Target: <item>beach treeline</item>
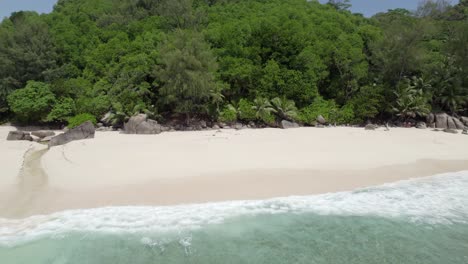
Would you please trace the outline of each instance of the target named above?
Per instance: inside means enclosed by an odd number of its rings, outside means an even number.
[[[327,4],[302,0],[59,0],[50,14],[38,14],[34,12],[16,12],[0,23],[0,120],[28,124],[66,125],[70,118],[87,116],[99,120],[107,113],[116,127],[139,112],[163,123],[178,119],[271,124],[285,119],[312,126],[320,115],[330,123],[345,124],[361,124],[370,120],[402,120],[424,118],[429,112],[445,112],[451,115],[467,115],[468,96],[468,0],[453,5],[445,1],[423,1],[416,10],[394,9],[369,18],[350,12],[348,1],[332,1]]]

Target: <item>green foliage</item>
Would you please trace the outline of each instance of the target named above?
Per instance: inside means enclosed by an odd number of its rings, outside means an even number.
[[[49,121],[54,121],[63,122],[67,120],[74,114],[75,110],[75,105],[73,99],[69,98],[63,98],[56,103],[49,114],[48,115],[46,120]]]
[[[8,103],[12,111],[21,122],[37,122],[42,121],[46,119],[47,115],[54,104],[56,100],[55,95],[50,91],[50,86],[44,83],[39,82],[29,81],[25,88],[19,89],[11,93],[8,97]]]
[[[209,100],[211,91],[215,90],[217,86],[214,74],[217,68],[216,60],[210,50],[209,46],[204,40],[202,35],[194,31],[186,30],[176,30],[164,44],[161,50],[161,64],[158,71],[159,77],[162,84],[160,91],[163,103],[175,112],[188,115],[187,117],[194,114],[202,114],[208,112],[205,105]]]
[[[271,126],[275,126],[276,122],[276,120],[275,116],[271,113],[267,113],[263,115],[262,116],[260,119],[264,124]]]
[[[255,112],[255,117],[259,120],[260,120],[266,124],[269,125],[273,124],[275,122],[275,118],[273,114],[271,114],[275,111],[269,99],[259,97],[255,99],[252,108]]]
[[[383,87],[376,85],[369,85],[361,87],[359,91],[349,101],[346,106],[350,107],[353,110],[355,118],[353,123],[361,124],[368,120],[375,118],[381,110],[383,112],[384,107],[383,104]]]
[[[272,110],[273,108],[272,113],[273,113],[280,119],[294,120],[297,118],[298,110],[296,106],[295,105],[294,101],[285,99],[282,99],[278,97],[275,98],[271,100]]]
[[[425,1],[415,13],[404,9],[396,9],[367,18],[348,12],[349,0],[334,0],[322,5],[319,1],[291,0],[212,1],[190,0],[86,0],[72,1],[60,0],[50,14],[40,15],[34,12],[17,12],[0,22],[0,120],[16,119],[26,123],[43,122],[62,122],[76,113],[90,113],[98,118],[110,111],[116,114],[118,123],[136,113],[148,113],[169,120],[177,116],[232,120],[235,111],[236,120],[262,122],[272,125],[279,119],[297,119],[311,125],[320,113],[332,123],[363,123],[368,120],[394,118],[394,113],[408,117],[421,110],[412,109],[416,103],[426,112],[422,97],[406,91],[405,75],[412,80],[413,90],[422,91],[431,108],[461,115],[468,114],[468,29],[466,0],[452,6],[446,1]],[[9,103],[8,96],[25,87],[28,81],[44,83],[48,91],[37,101],[15,95]],[[225,102],[235,102],[224,108]],[[41,104],[45,97],[47,105]]]
[[[344,125],[355,123],[356,121],[355,113],[352,105],[348,104],[341,107],[337,113],[335,122],[338,124],[346,124]]]
[[[255,121],[257,118],[256,112],[254,108],[254,105],[249,101],[245,99],[241,99],[238,104],[239,114],[239,118],[240,120],[248,122],[249,121]]]
[[[392,108],[393,112],[398,116],[405,119],[408,118],[414,118],[418,116],[422,117],[426,115],[431,111],[427,95],[425,95],[423,90],[415,86],[410,80],[406,80],[399,88],[395,93],[396,101]]]
[[[300,110],[298,120],[303,123],[309,125],[315,125],[318,116],[321,115],[329,122],[335,122],[338,110],[336,103],[332,100],[326,100],[321,97],[316,97],[312,104]]]
[[[91,121],[95,126],[97,123],[96,117],[91,114],[85,113],[74,116],[68,119],[68,125],[67,127],[71,129],[72,128],[76,127],[88,121]]]
[[[10,93],[15,90],[24,87],[28,81],[32,80],[39,81],[45,81],[49,76],[57,67],[58,54],[47,24],[36,12],[16,12],[6,19],[0,25],[0,115],[8,110],[7,105],[7,98]],[[33,119],[37,117],[31,116],[32,119],[28,119],[24,120],[26,114],[17,117],[27,122],[32,121],[40,121]]]
[[[234,108],[230,105],[231,106],[226,106],[220,113],[218,117],[218,121],[228,123],[233,123],[237,121],[237,112],[235,108]]]

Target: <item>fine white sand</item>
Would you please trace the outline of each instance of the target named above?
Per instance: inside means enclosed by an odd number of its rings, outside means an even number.
[[[280,196],[303,195],[347,190],[415,177],[428,176],[444,172],[468,170],[468,135],[456,135],[428,130],[396,128],[389,130],[366,131],[362,128],[300,128],[287,130],[274,129],[205,131],[193,132],[174,132],[157,135],[126,135],[115,132],[97,132],[96,139],[77,141],[50,149],[31,171],[37,170],[43,180],[41,191],[37,191],[28,201],[35,201],[29,207],[26,201],[20,207],[24,210],[11,210],[12,205],[3,205],[0,199],[0,215],[19,216],[69,209],[119,205],[160,205],[242,199],[260,199]],[[0,154],[2,170],[0,189],[15,182],[24,154],[32,143],[24,142],[6,142],[6,127],[0,127]],[[16,195],[24,196],[26,191],[22,189]]]
[[[45,147],[33,142],[25,141],[7,141],[6,139],[9,132],[17,129],[10,126],[0,126],[0,190],[7,186],[12,186],[18,182],[18,175],[21,167],[23,163],[24,157],[28,150],[32,151],[36,149],[44,148]]]

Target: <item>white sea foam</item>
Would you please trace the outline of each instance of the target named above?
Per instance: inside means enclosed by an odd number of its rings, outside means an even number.
[[[188,205],[157,207],[115,207],[68,211],[42,216],[36,216],[19,220],[0,219],[0,245],[10,245],[39,238],[44,236],[59,237],[68,232],[111,232],[137,234],[147,232],[190,231],[207,225],[223,223],[227,219],[239,216],[248,215],[310,212],[322,215],[334,215],[375,216],[393,218],[401,218],[406,221],[434,224],[468,223],[468,171],[410,180],[349,192],[334,193],[312,196],[280,198],[257,201],[238,201],[193,205]],[[150,239],[143,238],[142,243],[147,245],[153,243]],[[186,244],[191,241],[180,241]]]

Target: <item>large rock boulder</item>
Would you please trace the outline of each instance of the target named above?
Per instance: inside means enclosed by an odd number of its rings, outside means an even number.
[[[7,140],[10,141],[17,141],[21,140],[28,141],[33,141],[33,139],[29,133],[28,132],[20,131],[10,131],[7,137]]]
[[[461,121],[462,121],[464,125],[468,127],[468,117],[461,117]]]
[[[461,129],[461,130],[465,128],[465,126],[463,122],[461,120],[454,117],[453,120],[455,124],[456,128],[457,129]]]
[[[427,115],[426,118],[426,122],[427,124],[431,124],[435,122],[435,115],[432,113],[431,113]]]
[[[448,128],[448,121],[447,121],[449,117],[446,113],[439,113],[441,114],[436,114],[435,118],[436,120],[436,128],[439,128],[444,129]]]
[[[458,131],[454,129],[451,129],[447,128],[442,131],[444,132],[454,134],[458,134]]]
[[[297,128],[300,126],[297,123],[288,121],[287,120],[283,120],[282,122],[281,120],[281,128],[284,129]]]
[[[326,123],[326,119],[321,115],[320,114],[317,118],[317,122],[322,125],[325,125]]]
[[[365,130],[375,130],[379,127],[378,126],[373,124],[369,124],[365,126]]]
[[[50,147],[67,144],[67,143],[78,140],[89,139],[94,138],[95,134],[95,128],[92,122],[88,121],[76,127],[71,129],[64,133],[54,137],[51,139],[48,145]]]
[[[138,114],[138,115],[131,117],[128,122],[124,124],[124,127],[123,132],[126,134],[159,134],[161,133],[163,129],[162,127],[157,121],[149,119],[148,118],[146,114]]]
[[[455,122],[455,118],[454,118],[450,116],[448,116],[447,121],[447,128],[450,129],[457,129],[456,123]]]
[[[239,123],[235,123],[233,126],[233,128],[237,130],[241,130],[245,128],[244,127],[243,124]]]
[[[55,136],[55,132],[51,131],[34,131],[31,133],[34,137],[35,136],[41,139],[48,137]]]
[[[424,122],[418,122],[416,126],[416,128],[421,129],[426,129],[427,127],[426,123]]]

